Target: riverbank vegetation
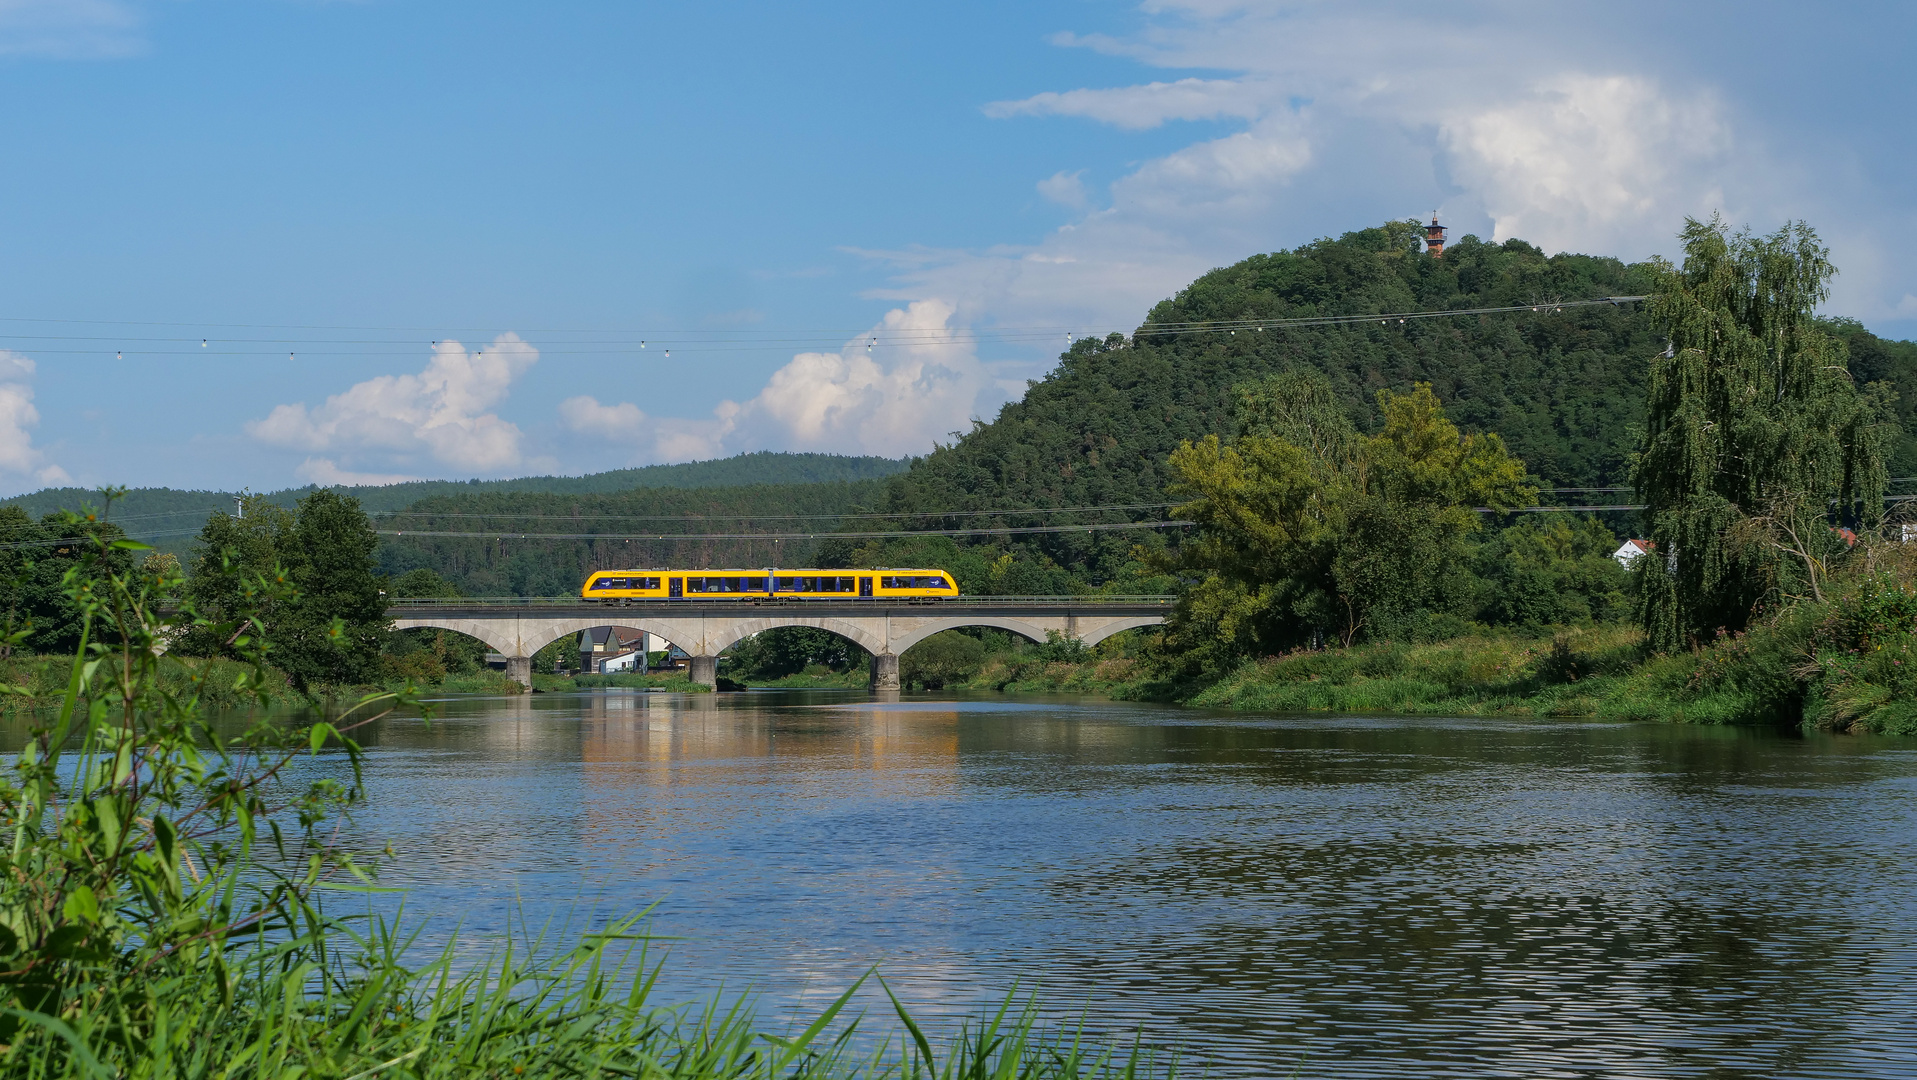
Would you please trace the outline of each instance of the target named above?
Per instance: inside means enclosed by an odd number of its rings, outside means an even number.
[[[409,701],[409,694],[374,694],[320,721],[289,730],[270,719],[281,684],[267,669],[276,651],[264,614],[299,603],[298,589],[278,575],[258,575],[241,592],[249,601],[208,616],[194,605],[176,568],[133,568],[137,547],[97,521],[61,520],[69,560],[59,587],[77,621],[58,710],[33,731],[0,777],[0,819],[11,840],[0,852],[0,1073],[26,1078],[153,1078],[585,1077],[996,1076],[1041,1078],[1170,1075],[1170,1069],[1116,1043],[1103,1049],[1038,1024],[1031,1004],[1014,999],[958,1032],[926,1032],[897,1001],[878,1020],[854,1014],[856,983],[809,1022],[772,1031],[746,1007],[664,1005],[651,992],[661,970],[639,923],[621,919],[574,942],[503,940],[481,960],[456,961],[453,946],[421,964],[407,959],[418,929],[332,910],[375,882],[374,865],[335,845],[337,820],[363,799],[355,730]],[[218,685],[242,695],[256,712],[241,734],[211,721],[208,690]],[[221,642],[231,657],[183,660],[165,646],[187,634]],[[10,616],[0,640],[16,647],[34,632]]]

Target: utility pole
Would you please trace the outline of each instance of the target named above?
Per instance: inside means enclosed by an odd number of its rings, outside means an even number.
[[[236,508],[235,519],[243,519],[244,515],[244,495],[235,495],[233,498],[236,504]]]

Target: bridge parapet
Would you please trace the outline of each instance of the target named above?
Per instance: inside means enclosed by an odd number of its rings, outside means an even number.
[[[966,626],[993,626],[1042,642],[1050,632],[1092,644],[1123,630],[1162,623],[1174,600],[1167,596],[1036,597],[974,597],[916,602],[889,599],[809,600],[695,598],[594,603],[575,597],[470,598],[394,601],[387,612],[397,628],[443,628],[473,636],[508,657],[508,674],[530,684],[530,657],[546,644],[593,626],[616,625],[649,632],[672,642],[692,657],[691,676],[708,685],[716,683],[716,658],[724,649],[747,636],[780,626],[812,626],[849,638],[872,654],[875,689],[898,687],[898,655],[933,633]]]

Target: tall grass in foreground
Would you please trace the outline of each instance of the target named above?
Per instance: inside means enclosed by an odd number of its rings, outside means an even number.
[[[270,675],[271,646],[250,614],[216,626],[174,603],[181,583],[173,570],[114,573],[105,554],[142,545],[103,535],[92,522],[73,516],[63,524],[87,548],[62,583],[83,624],[58,709],[0,776],[0,1035],[0,1075],[38,1080],[443,1077],[1121,1077],[1170,1074],[1133,1049],[1089,1047],[1038,1026],[1033,1008],[1008,1005],[947,1037],[929,1036],[898,1003],[875,1032],[849,1009],[857,983],[799,1031],[765,1031],[745,1007],[667,1008],[654,1001],[658,967],[645,959],[646,940],[626,921],[561,948],[503,946],[483,963],[455,965],[451,947],[423,966],[408,967],[411,941],[381,919],[341,920],[322,907],[326,891],[371,889],[370,874],[327,840],[335,820],[362,796],[354,730],[410,698],[407,693],[370,696],[339,717],[290,732],[263,720],[235,739],[223,739],[206,720],[209,701],[232,692],[250,698],[263,715],[278,684]],[[172,658],[163,646],[188,629],[214,634],[247,657],[244,665]],[[295,758],[331,747],[343,752],[342,776],[297,784],[286,777]],[[255,602],[298,603],[279,573],[253,584]],[[19,642],[25,631],[7,625],[6,641]]]

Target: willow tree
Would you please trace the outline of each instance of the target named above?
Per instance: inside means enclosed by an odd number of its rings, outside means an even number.
[[[1634,477],[1659,557],[1641,560],[1640,616],[1653,647],[1665,651],[1743,629],[1757,613],[1792,596],[1815,591],[1824,561],[1842,545],[1836,525],[1876,523],[1882,512],[1885,433],[1876,403],[1852,383],[1843,344],[1819,329],[1813,311],[1826,297],[1834,270],[1816,233],[1800,221],[1763,237],[1730,231],[1715,215],[1709,223],[1686,219],[1683,267],[1662,266],[1652,312],[1671,345],[1653,364],[1644,446],[1635,463]]]

